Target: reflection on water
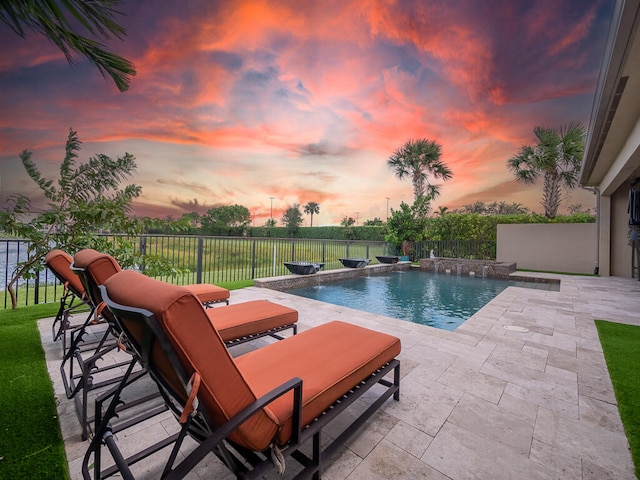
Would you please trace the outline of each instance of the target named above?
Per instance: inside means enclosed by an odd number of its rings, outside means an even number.
[[[479,278],[459,275],[436,274],[412,270],[384,275],[351,279],[329,284],[292,289],[288,293],[356,309],[448,330],[454,330],[508,286],[513,285],[523,286],[521,282],[511,282],[507,280]]]
[[[0,240],[0,291],[5,290],[8,283],[12,277],[18,263],[27,259],[27,249],[28,245],[26,242],[10,241],[6,241]],[[44,284],[48,281],[53,283],[54,279],[44,268],[39,274],[39,281]],[[23,278],[18,282],[22,284],[26,282]],[[35,282],[35,278],[29,281],[31,283]]]

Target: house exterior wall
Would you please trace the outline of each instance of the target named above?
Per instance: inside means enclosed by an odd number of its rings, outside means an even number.
[[[632,275],[632,249],[628,241],[628,225],[629,215],[627,211],[629,186],[625,183],[615,191],[611,198],[611,238],[610,261],[611,268],[610,275],[630,278]]]
[[[525,269],[590,274],[594,273],[596,254],[596,224],[506,224],[497,226],[497,262],[517,262],[517,269]]]
[[[612,213],[611,208],[611,196],[602,196],[600,199],[600,208],[598,213],[599,219],[599,274],[602,276],[611,276],[611,271],[611,216]]]

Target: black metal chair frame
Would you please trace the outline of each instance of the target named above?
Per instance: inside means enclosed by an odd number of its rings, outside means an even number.
[[[293,431],[291,439],[282,451],[283,456],[293,458],[302,465],[303,469],[295,478],[319,478],[326,461],[372,416],[390,396],[399,401],[400,373],[400,361],[394,359],[354,386],[324,412],[308,425],[302,425],[302,379],[293,378],[258,399],[217,429],[210,429],[211,424],[205,413],[197,408],[197,396],[193,404],[193,410],[182,425],[180,432],[126,458],[122,454],[113,436],[114,430],[111,424],[127,380],[123,378],[122,384],[100,400],[109,403],[102,418],[96,418],[95,435],[83,459],[82,472],[85,479],[92,478],[89,470],[93,455],[94,480],[101,479],[119,473],[125,479],[134,479],[131,466],[170,444],[175,443],[164,467],[162,478],[171,479],[183,478],[207,455],[212,452],[239,478],[255,479],[274,467],[271,459],[262,452],[253,452],[234,444],[227,437],[241,424],[265,406],[293,389]],[[186,393],[191,391],[191,378],[187,376],[169,341],[154,315],[146,310],[120,305],[110,300],[104,286],[100,286],[102,297],[125,335],[129,336],[129,342],[137,358],[155,381],[167,405],[177,417],[182,416],[185,409],[190,407],[184,399]],[[374,402],[362,413],[335,439],[322,450],[321,443],[322,429],[366,392],[376,384],[386,387]],[[176,392],[150,360],[152,349],[158,345],[181,383],[184,392]],[[187,433],[200,444],[178,464],[174,466],[178,451]],[[113,467],[101,471],[101,447],[104,443],[116,463]],[[143,332],[141,341],[134,340],[126,322],[133,322],[142,327]],[[303,453],[299,448],[308,441],[312,442],[312,457]],[[393,370],[393,381],[383,378]]]
[[[93,417],[89,412],[89,393],[94,390],[115,385],[122,381],[122,376],[117,376],[100,381],[93,381],[96,375],[120,368],[128,368],[130,363],[135,364],[137,360],[135,356],[126,361],[97,366],[105,355],[122,347],[127,342],[122,342],[120,338],[122,332],[119,325],[111,319],[107,318],[102,320],[106,327],[101,337],[95,342],[84,342],[88,327],[99,320],[89,316],[83,325],[72,332],[70,346],[63,358],[60,366],[60,370],[66,394],[69,399],[73,398],[82,428],[82,439],[87,440],[91,432],[91,428],[97,413],[105,401],[96,398],[95,407]],[[292,328],[293,335],[297,334],[297,323],[292,323],[225,342],[228,348],[267,336],[280,340],[284,338],[278,333]],[[102,300],[99,291],[99,287],[89,275],[83,269],[72,265],[71,270],[78,275],[92,303],[99,304]],[[118,411],[126,409],[157,398],[158,394],[154,393],[120,405]],[[165,409],[159,411],[153,409],[148,412],[162,413]],[[139,421],[145,420],[149,415],[140,416]],[[211,308],[211,305],[202,305],[206,308]],[[108,317],[110,312],[105,312]],[[97,312],[94,306],[93,312]]]
[[[54,342],[62,337],[62,342],[63,354],[66,354],[68,350],[67,345],[67,333],[72,333],[86,326],[87,321],[72,325],[69,316],[83,307],[89,308],[88,319],[92,316],[95,307],[86,294],[83,294],[75,289],[61,273],[45,262],[43,263],[63,286],[64,292],[60,300],[60,306],[52,325],[52,337]]]
[[[74,398],[76,409],[82,429],[82,440],[88,439],[91,432],[91,426],[97,412],[94,411],[93,416],[89,414],[89,392],[115,385],[121,382],[123,375],[119,375],[104,379],[100,381],[95,381],[96,376],[120,368],[136,367],[136,357],[132,356],[126,360],[101,366],[97,365],[106,355],[118,349],[128,352],[128,346],[121,338],[121,332],[115,322],[111,319],[108,311],[104,316],[97,306],[101,303],[98,286],[83,268],[79,268],[71,264],[71,270],[78,275],[92,303],[96,306],[93,313],[84,324],[73,332],[69,349],[64,356],[60,366],[60,370],[66,394],[69,399]],[[157,397],[157,392],[136,399],[127,403],[119,405],[118,411],[141,404]],[[105,325],[104,331],[98,334],[97,341],[85,342],[85,337],[89,334],[87,330],[90,325]]]

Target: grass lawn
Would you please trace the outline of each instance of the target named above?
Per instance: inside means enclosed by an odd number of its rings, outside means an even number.
[[[52,317],[57,313],[58,303],[54,303],[8,310],[0,310],[0,377],[2,381],[0,392],[0,479],[38,478],[45,479],[64,479],[69,477],[63,441],[57,416],[55,398],[45,363],[45,359],[36,322],[38,318]]]
[[[640,326],[629,325],[597,320],[596,323],[608,369],[611,377],[620,414],[629,442],[636,471],[636,476],[640,479],[640,371],[637,366],[640,358]]]

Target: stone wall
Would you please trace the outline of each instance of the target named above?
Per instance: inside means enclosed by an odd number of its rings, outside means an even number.
[[[386,273],[401,270],[407,270],[411,268],[411,262],[399,262],[395,264],[381,264],[369,265],[363,268],[346,268],[323,271],[314,274],[304,275],[288,275],[273,277],[254,279],[254,286],[259,287],[282,291],[294,288],[298,288],[313,285],[318,285],[361,276],[367,276]]]
[[[503,278],[509,278],[510,274],[516,271],[516,263],[506,262],[499,262],[487,260],[475,260],[451,258],[425,258],[420,260],[420,269],[423,270],[438,273],[446,273],[448,269],[450,274],[473,275],[480,277]]]

